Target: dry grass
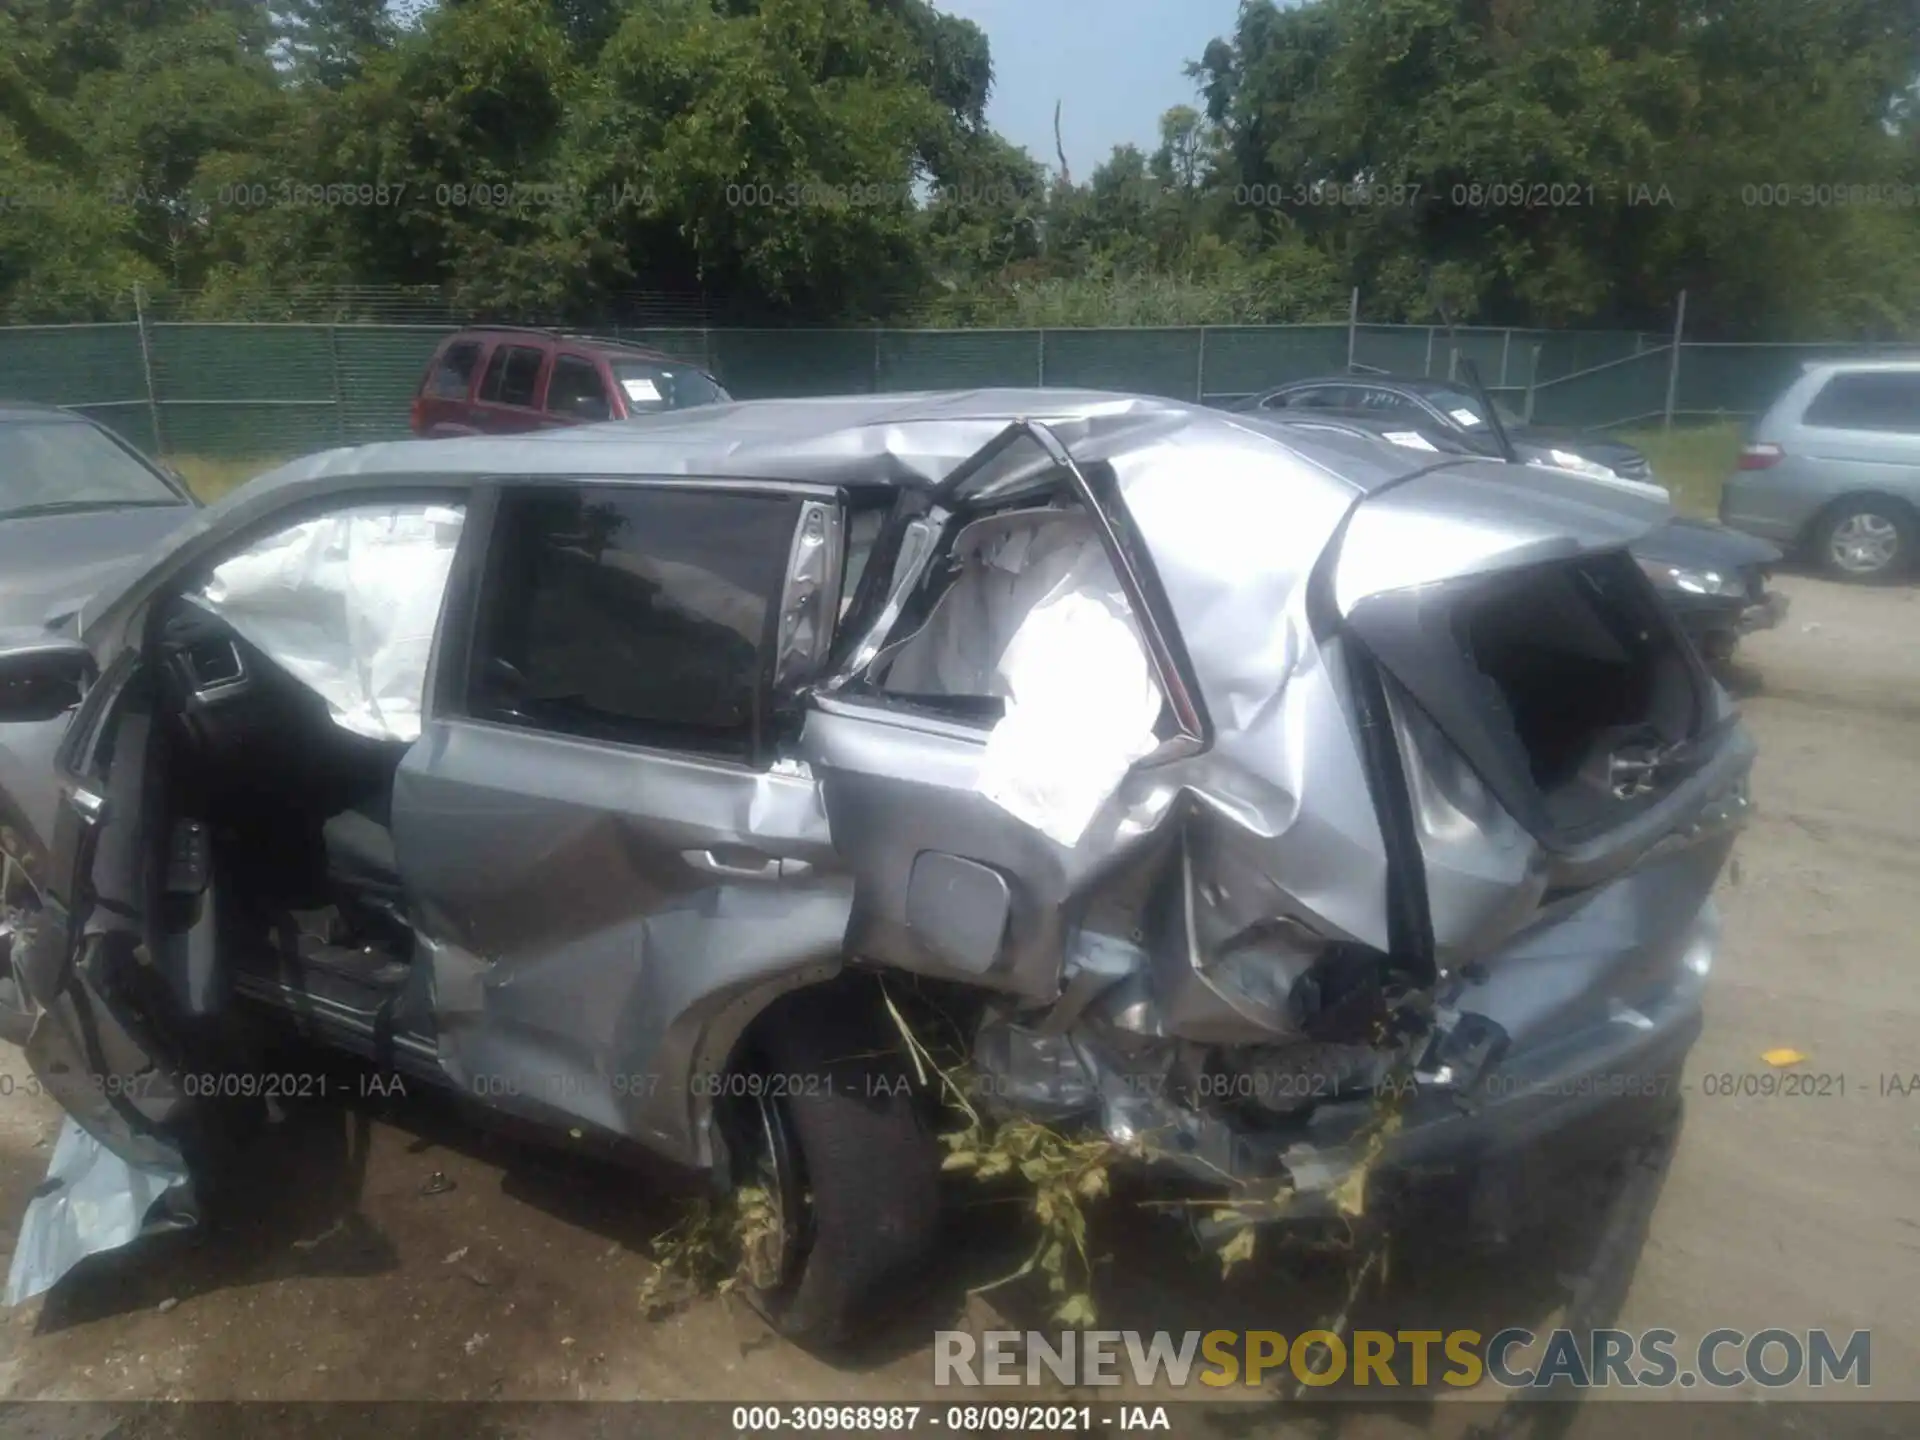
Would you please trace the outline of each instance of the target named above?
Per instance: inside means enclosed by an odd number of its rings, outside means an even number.
[[[1675,508],[1685,514],[1709,517],[1717,516],[1721,485],[1733,470],[1742,442],[1743,422],[1733,420],[1707,424],[1679,425],[1667,433],[1656,427],[1622,433],[1621,438],[1641,449],[1649,459],[1656,479],[1673,493]]]
[[[284,463],[287,457],[269,457],[237,459],[184,455],[169,456],[166,463],[183,477],[194,494],[204,502],[210,503],[221,498],[244,483]]]

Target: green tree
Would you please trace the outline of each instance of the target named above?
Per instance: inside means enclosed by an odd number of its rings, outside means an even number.
[[[1211,44],[1196,70],[1241,192],[1268,200],[1242,230],[1244,243],[1269,245],[1282,235],[1304,236],[1341,264],[1378,318],[1428,318],[1436,291],[1448,291],[1464,318],[1547,324],[1592,321],[1653,328],[1667,323],[1676,290],[1688,287],[1701,323],[1789,332],[1884,322],[1889,307],[1918,321],[1906,275],[1851,271],[1866,255],[1913,250],[1916,215],[1823,204],[1769,211],[1752,203],[1752,187],[1770,181],[1884,183],[1912,174],[1912,145],[1897,129],[1920,65],[1920,32],[1903,0],[1584,0],[1324,0],[1296,8],[1246,4],[1232,37]],[[1862,305],[1876,285],[1892,303]]]
[[[385,0],[277,0],[272,9],[276,35],[287,64],[296,76],[336,90],[361,74],[369,58],[392,45],[397,26]]]
[[[13,308],[63,318],[130,313],[132,284],[196,286],[205,273],[219,206],[206,181],[228,153],[246,150],[275,125],[278,84],[268,54],[270,38],[259,7],[211,0],[159,0],[143,6],[23,0],[0,17],[8,66],[0,84],[0,168],[28,200],[0,231],[0,273]]]

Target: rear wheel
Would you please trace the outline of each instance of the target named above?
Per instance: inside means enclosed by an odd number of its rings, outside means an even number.
[[[1890,580],[1912,569],[1920,533],[1913,512],[1896,500],[1872,495],[1848,498],[1834,505],[1816,523],[1810,537],[1812,557],[1824,572],[1840,580],[1863,583]]]
[[[835,1350],[874,1328],[912,1283],[932,1249],[939,1224],[939,1152],[894,1036],[862,990],[832,987],[794,993],[772,1006],[755,1030],[745,1072],[757,1078],[759,1093],[737,1106],[729,1120],[737,1183],[765,1195],[748,1226],[759,1242],[748,1247],[747,1278],[756,1307],[781,1334],[811,1349]]]

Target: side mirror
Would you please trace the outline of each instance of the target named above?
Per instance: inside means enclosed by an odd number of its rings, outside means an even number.
[[[0,725],[53,721],[77,707],[95,677],[94,659],[84,647],[67,641],[44,641],[0,650]]]

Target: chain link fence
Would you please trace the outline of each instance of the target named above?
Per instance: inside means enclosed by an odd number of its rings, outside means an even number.
[[[1536,422],[1579,427],[1621,426],[1670,419],[1749,416],[1765,406],[1803,362],[1836,354],[1912,352],[1911,346],[1684,343],[1631,332],[1578,332],[1349,324],[1034,330],[786,329],[609,326],[591,333],[652,346],[709,368],[739,398],[1033,385],[1112,389],[1224,404],[1295,378],[1357,369],[1463,380],[1462,361],[1472,359],[1487,385]],[[154,321],[144,316],[132,323],[0,328],[0,396],[65,406],[101,420],[152,454],[240,459],[283,456],[407,435],[410,402],[433,351],[454,325]]]

